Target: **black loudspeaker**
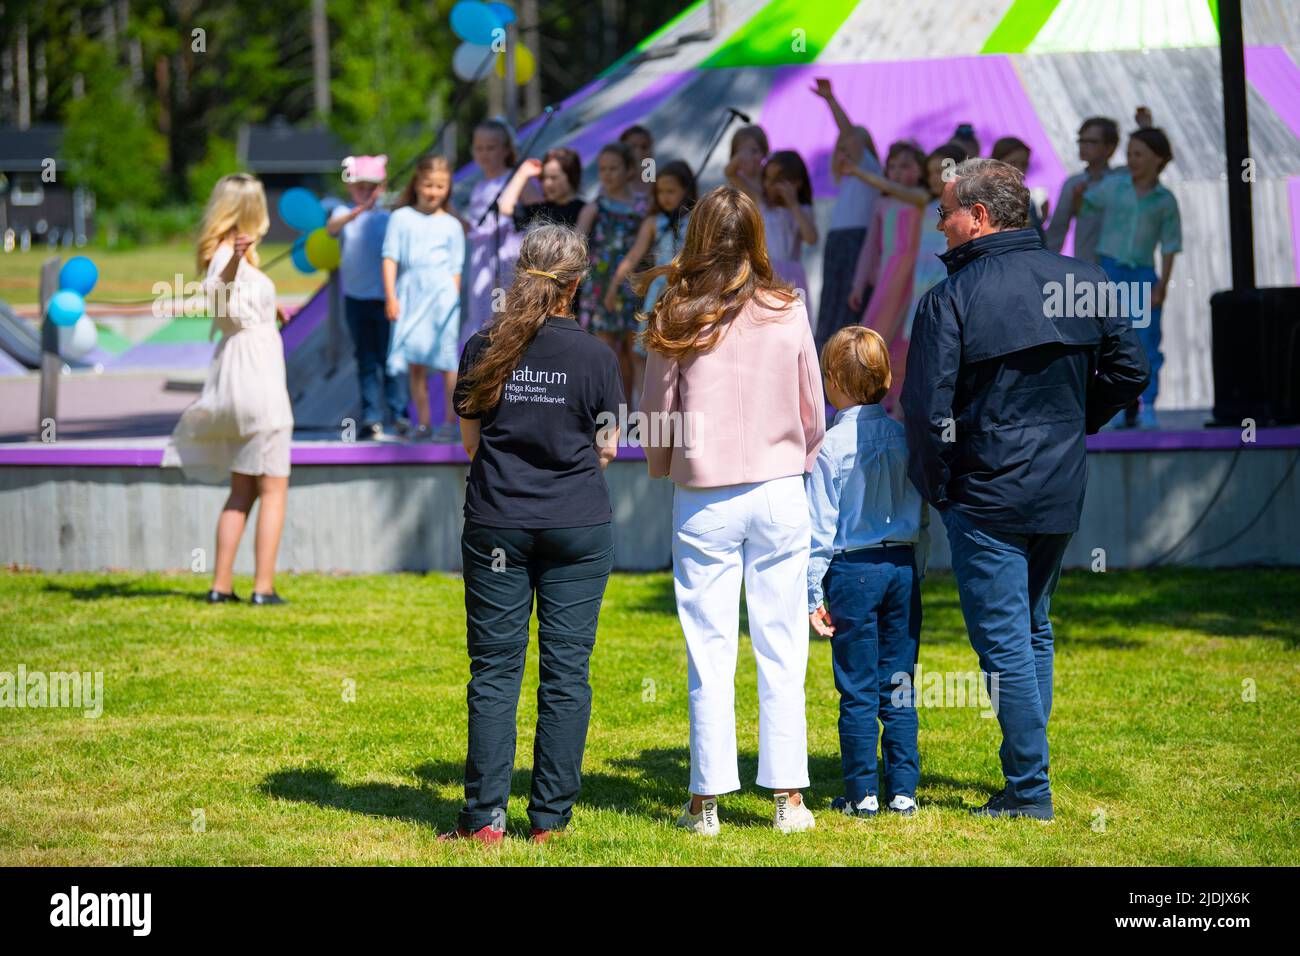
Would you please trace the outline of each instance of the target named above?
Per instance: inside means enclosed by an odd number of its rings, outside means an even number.
[[[1212,328],[1212,356],[1215,397],[1213,416],[1216,424],[1240,427],[1243,418],[1253,418],[1258,425],[1300,423],[1300,287],[1281,287],[1239,291],[1220,291],[1211,296]]]

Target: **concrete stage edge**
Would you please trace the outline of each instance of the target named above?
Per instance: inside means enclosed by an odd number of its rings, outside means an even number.
[[[1089,439],[1089,487],[1081,525],[1067,554],[1066,567],[1093,567],[1102,548],[1106,568],[1139,567],[1154,561],[1192,533],[1165,563],[1216,566],[1265,564],[1300,565],[1300,428],[1260,429],[1255,442],[1243,443],[1239,430],[1217,430],[1108,433]],[[160,468],[162,439],[0,445],[0,562],[47,571],[153,570],[204,571],[211,567],[215,523],[226,489],[187,482],[178,470]],[[462,450],[452,446],[295,442],[288,514],[279,560],[281,570],[331,572],[456,571],[460,568],[459,537],[467,462]],[[623,449],[607,473],[614,506],[616,568],[629,572],[670,567],[672,485],[648,478],[639,449]],[[947,569],[950,557],[941,525],[935,524],[930,567]],[[252,527],[236,561],[240,574],[252,571]],[[1253,527],[1230,543],[1262,511]],[[1197,525],[1217,491],[1218,499]]]

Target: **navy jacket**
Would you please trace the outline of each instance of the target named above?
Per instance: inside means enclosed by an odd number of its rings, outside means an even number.
[[[1106,313],[1117,311],[1103,294],[1082,298],[1082,289],[1103,290],[1107,277],[1099,266],[1047,251],[1033,228],[988,234],[942,254],[949,276],[920,299],[912,328],[902,402],[909,444],[909,476],[923,497],[939,510],[954,507],[971,520],[988,528],[1019,534],[1066,533],[1077,530],[1087,481],[1085,433],[1095,433],[1111,416],[1140,395],[1150,376],[1149,364],[1130,320]]]

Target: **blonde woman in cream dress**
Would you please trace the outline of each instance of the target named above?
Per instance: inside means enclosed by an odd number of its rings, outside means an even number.
[[[200,397],[183,412],[164,453],[163,466],[180,466],[188,478],[210,482],[230,482],[230,493],[218,519],[214,575],[208,603],[237,602],[232,580],[235,555],[253,503],[260,500],[256,529],[253,604],[285,604],[274,590],[275,565],[284,519],[290,468],[290,446],[293,424],[273,281],[257,268],[256,244],[270,227],[262,183],[248,174],[225,175],[215,186],[205,211],[198,248],[198,272],[206,274],[203,286],[213,323],[212,334],[222,333]]]

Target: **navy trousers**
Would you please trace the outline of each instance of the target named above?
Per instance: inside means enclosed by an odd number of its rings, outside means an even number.
[[[473,830],[492,824],[503,830],[516,748],[516,716],[525,662],[534,597],[537,605],[540,684],[538,690],[529,818],[535,829],[562,829],[568,822],[580,790],[581,768],[591,707],[589,663],[595,640],[599,610],[613,562],[612,530],[609,523],[588,527],[540,530],[490,528],[466,519],[461,538],[471,677],[467,690],[468,747],[465,771],[465,802],[458,825]]]
[[[903,546],[852,551],[834,556],[824,581],[825,600],[835,631],[831,642],[835,684],[840,696],[839,734],[846,798],[857,804],[868,794],[877,795],[877,739],[883,754],[885,785],[889,797],[900,795],[914,798],[919,777],[918,718],[912,703],[914,694],[899,695],[901,706],[895,702],[895,689],[911,689],[918,655],[921,614],[920,590],[912,547]]]
[[[403,375],[393,376],[386,369],[392,324],[387,320],[383,301],[354,299],[344,296],[344,314],[353,343],[361,398],[361,425],[392,424],[405,415],[407,400],[407,384]]]
[[[983,670],[1003,736],[1000,757],[1009,795],[1020,802],[1036,802],[1050,800],[1048,739],[1046,731],[1052,703],[1054,644],[1049,611],[1070,534],[1018,534],[983,528],[951,506],[942,512],[951,550],[953,570],[969,638]]]

